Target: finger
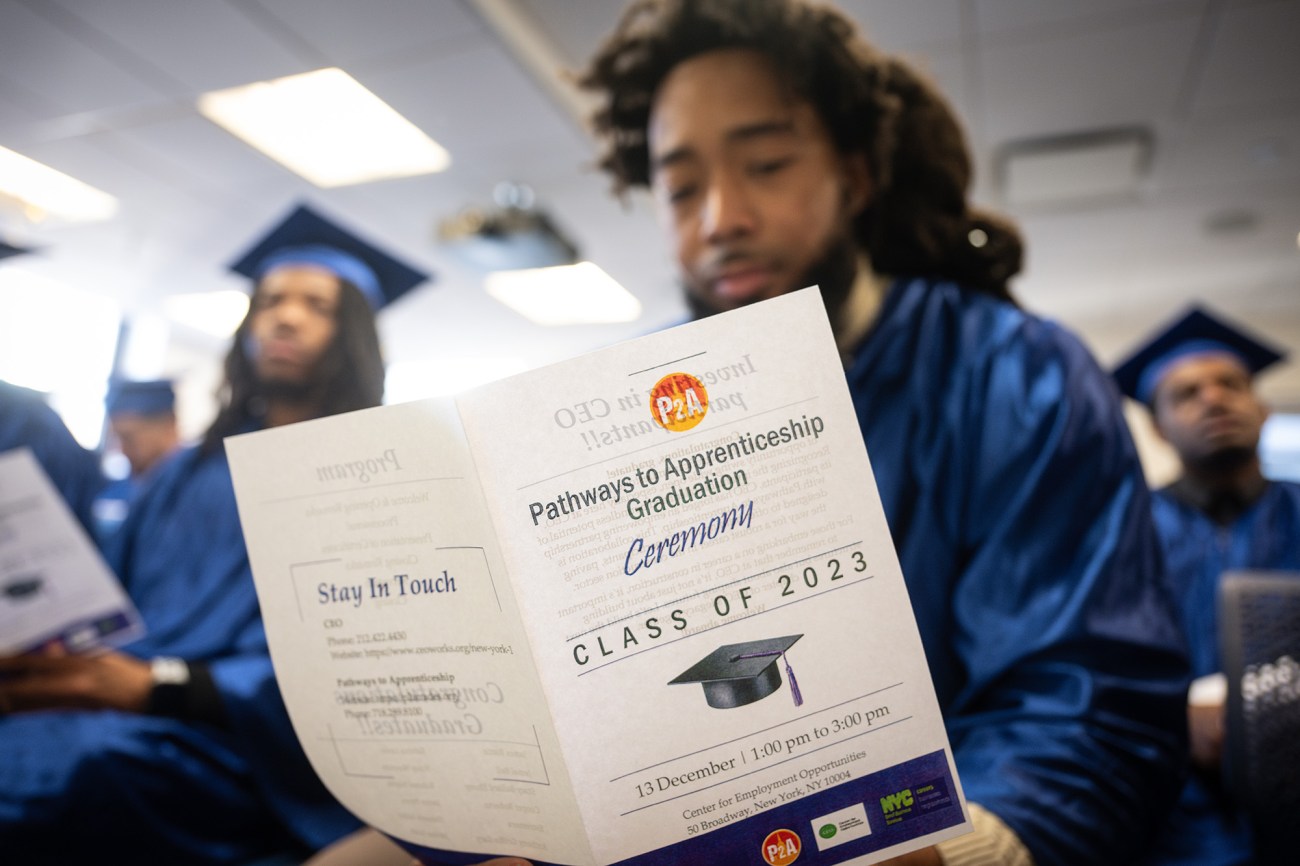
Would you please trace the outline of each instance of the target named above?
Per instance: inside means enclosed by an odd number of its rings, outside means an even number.
[[[0,677],[15,677],[46,673],[61,670],[69,664],[69,658],[55,658],[39,655],[24,655],[0,659]]]
[[[0,658],[0,676],[8,676],[17,675],[25,671],[29,668],[34,657],[26,656],[6,656]]]
[[[123,659],[135,658],[112,652],[95,652],[79,654],[71,654],[62,649],[44,649],[37,653],[0,659],[0,675],[52,675],[61,674],[68,671],[89,670],[111,665]]]
[[[76,708],[96,706],[92,696],[92,680],[76,669],[66,669],[57,673],[37,673],[4,681],[3,688],[12,712],[54,708]]]
[[[7,712],[17,712],[56,707],[68,706],[69,697],[61,688],[53,686],[50,680],[38,678],[27,678],[6,683],[3,690]]]

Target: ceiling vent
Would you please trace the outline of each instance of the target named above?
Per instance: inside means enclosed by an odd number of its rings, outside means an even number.
[[[1153,138],[1149,130],[1140,126],[1022,139],[1007,143],[999,149],[996,159],[997,177],[1004,205],[1012,208],[1078,204],[1135,198],[1149,172],[1152,158]]]

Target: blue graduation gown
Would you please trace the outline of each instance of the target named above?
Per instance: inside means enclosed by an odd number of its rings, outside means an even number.
[[[192,448],[171,456],[142,494],[107,553],[148,627],[148,635],[124,649],[144,659],[166,654],[209,665],[229,720],[229,731],[206,724],[106,711],[21,713],[0,720],[0,851],[31,851],[32,862],[157,863],[215,864],[238,863],[296,844],[316,848],[360,826],[328,794],[310,768],[293,733],[274,679],[224,452],[206,455]]]
[[[104,547],[109,540],[122,526],[133,502],[138,495],[143,485],[143,480],[133,477],[111,480],[105,485],[93,502],[92,515],[96,539]]]
[[[1173,801],[1185,752],[1186,655],[1163,574],[1148,493],[1113,385],[1073,336],[1008,304],[943,283],[897,280],[848,372],[849,383],[967,797],[999,815],[1028,847],[1038,865],[1127,862]]]
[[[96,455],[78,444],[57,414],[48,406],[37,392],[0,381],[0,453],[25,446],[31,449],[36,459],[86,529],[91,530],[91,505],[104,482]]]
[[[1260,498],[1229,526],[1220,526],[1198,509],[1174,497],[1167,491],[1158,491],[1154,497],[1154,515],[1163,542],[1170,579],[1180,605],[1181,619],[1189,645],[1194,677],[1221,671],[1217,642],[1217,595],[1221,575],[1230,570],[1257,569],[1300,571],[1300,485],[1288,482],[1269,482]]]
[[[1217,524],[1203,512],[1163,490],[1154,495],[1154,515],[1164,547],[1169,575],[1179,603],[1195,677],[1222,671],[1218,650],[1217,597],[1221,575],[1230,570],[1257,569],[1300,571],[1300,485],[1287,482],[1269,482],[1262,496],[1228,527]],[[1218,785],[1195,774],[1184,788],[1179,804],[1150,861],[1161,864],[1196,864],[1200,866],[1226,866],[1253,862],[1250,835],[1245,819]]]

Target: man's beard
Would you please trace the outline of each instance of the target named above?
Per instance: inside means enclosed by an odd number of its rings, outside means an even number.
[[[837,334],[840,330],[846,302],[850,294],[856,274],[858,256],[857,246],[849,236],[844,235],[832,243],[824,255],[805,271],[797,285],[790,287],[787,292],[813,285],[819,286],[833,329]],[[722,311],[708,305],[706,300],[687,290],[685,294],[692,319],[699,320]]]
[[[1253,445],[1236,445],[1225,447],[1194,459],[1184,459],[1189,468],[1198,473],[1208,475],[1219,475],[1232,473],[1246,466],[1256,457],[1257,447]]]
[[[256,389],[256,396],[266,400],[271,400],[289,403],[300,403],[307,402],[315,398],[320,390],[319,383],[311,382],[290,381],[279,379],[264,379],[258,381]]]

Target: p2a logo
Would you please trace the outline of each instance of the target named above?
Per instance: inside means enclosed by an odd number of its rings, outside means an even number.
[[[708,410],[709,401],[707,391],[699,379],[689,373],[671,373],[658,381],[650,393],[650,405],[651,415],[656,424],[671,432],[683,432],[694,427],[702,421]]]

